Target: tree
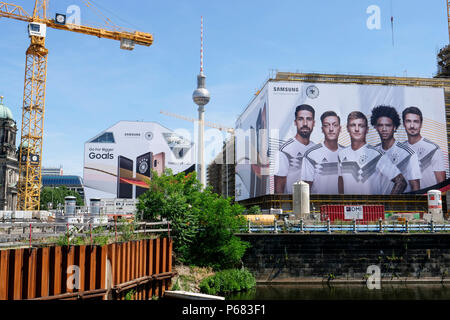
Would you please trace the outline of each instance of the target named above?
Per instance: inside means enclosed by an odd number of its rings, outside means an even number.
[[[238,204],[231,204],[231,198],[223,198],[214,193],[208,188],[201,193],[196,200],[195,207],[198,211],[199,222],[200,226],[190,253],[193,261],[202,266],[210,266],[216,269],[234,268],[241,259],[249,245],[249,243],[243,241],[234,235],[247,225],[245,218],[241,215],[244,211],[244,207]]]
[[[261,214],[261,210],[259,206],[255,205],[251,207],[247,210],[247,214],[250,215],[257,215]]]
[[[242,241],[234,235],[245,225],[245,220],[241,215],[244,208],[237,204],[231,205],[231,198],[225,199],[212,192],[210,187],[203,189],[194,172],[185,176],[182,172],[173,176],[172,171],[168,170],[159,177],[155,171],[148,191],[140,196],[137,207],[143,214],[145,219],[159,220],[165,218],[171,221],[172,234],[174,238],[174,250],[182,262],[194,264],[200,266],[210,266],[217,269],[234,266],[239,262],[249,244]]]
[[[198,221],[193,211],[192,204],[192,197],[196,192],[200,192],[201,188],[200,183],[195,179],[195,175],[190,174],[185,177],[183,173],[174,176],[170,170],[159,176],[153,171],[152,179],[149,186],[149,191],[141,195],[138,202],[137,209],[143,213],[144,219],[155,220],[160,220],[164,218],[171,221],[172,234],[174,238],[174,251],[178,253],[180,260],[184,262],[188,262],[189,252],[190,247],[195,237],[198,226]]]
[[[70,196],[76,196],[76,206],[83,206],[84,202],[81,196],[75,191],[70,190],[64,186],[60,187],[46,187],[42,188],[40,196],[40,206],[41,210],[48,210],[48,203],[52,203],[54,208],[56,208],[58,204],[64,205],[64,201],[65,197]]]

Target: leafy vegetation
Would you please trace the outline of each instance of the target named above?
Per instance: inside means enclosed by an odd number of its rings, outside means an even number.
[[[57,208],[58,204],[64,207],[64,199],[68,196],[72,196],[76,197],[76,206],[83,206],[84,204],[82,197],[75,191],[70,190],[64,186],[60,187],[44,187],[41,192],[40,199],[40,206],[41,210],[49,210],[48,204],[51,203],[53,208]]]
[[[200,288],[201,292],[212,295],[223,294],[245,290],[251,289],[256,285],[256,281],[254,277],[248,270],[244,269],[229,269],[218,272],[214,275],[206,278],[202,280],[200,284]]]
[[[175,283],[172,287],[171,290],[174,291],[180,291],[181,289],[181,287],[179,283],[179,279],[177,279]]]
[[[137,206],[139,211],[143,213],[144,219],[159,220],[166,219],[171,221],[171,234],[174,238],[174,249],[180,262],[200,266],[209,266],[218,269],[232,268],[239,264],[249,244],[239,239],[234,234],[245,228],[246,223],[242,213],[245,208],[238,204],[232,204],[232,198],[223,198],[212,192],[210,187],[203,189],[194,172],[185,176],[182,172],[173,176],[172,171],[168,170],[159,177],[155,171],[149,186],[149,191],[141,195]]]
[[[122,233],[120,235],[121,241],[126,241],[135,240],[137,236],[137,234],[133,232],[136,228],[136,224],[134,221],[130,222],[127,222],[127,220],[122,218],[122,219],[117,220],[119,224],[117,229],[118,233]]]
[[[60,246],[75,245],[96,245],[103,246],[115,242],[115,231],[111,229],[109,230],[105,227],[96,227],[91,230],[84,230],[84,236],[72,236],[77,233],[76,229],[69,230],[55,240],[56,244]],[[128,222],[124,219],[120,219],[117,229],[118,234],[117,241],[124,242],[134,240],[146,239],[155,237],[155,235],[147,235],[134,233],[136,226],[136,222]],[[92,238],[92,244],[91,241],[91,236]]]
[[[250,215],[257,215],[261,214],[261,210],[259,206],[255,205],[247,209],[247,214]]]
[[[136,292],[136,290],[132,289],[130,290],[126,293],[126,294],[124,298],[126,300],[136,300],[134,299]]]

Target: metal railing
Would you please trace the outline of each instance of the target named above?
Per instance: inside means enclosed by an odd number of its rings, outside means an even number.
[[[450,223],[446,222],[438,223],[432,221],[428,223],[412,223],[407,221],[400,223],[380,221],[376,222],[362,224],[355,221],[348,223],[333,224],[328,221],[317,223],[305,222],[301,220],[297,223],[275,221],[272,225],[257,224],[249,222],[248,221],[247,228],[241,230],[241,232],[253,233],[435,233],[450,232]]]
[[[27,240],[29,242],[22,244],[31,246],[35,240],[41,240],[45,238],[58,238],[62,236],[67,236],[71,240],[76,237],[89,237],[108,236],[116,238],[126,233],[120,229],[127,226],[132,226],[131,233],[136,234],[149,234],[162,233],[167,232],[170,236],[170,221],[164,221],[162,222],[137,222],[132,224],[124,222],[92,223],[74,223],[48,222],[12,222],[0,223],[0,241],[1,247],[16,246],[20,243]]]

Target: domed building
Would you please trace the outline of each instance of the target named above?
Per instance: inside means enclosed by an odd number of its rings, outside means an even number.
[[[0,97],[0,210],[15,210],[17,202],[17,186],[19,173],[16,144],[16,139],[17,127],[10,109],[3,104],[3,97]]]

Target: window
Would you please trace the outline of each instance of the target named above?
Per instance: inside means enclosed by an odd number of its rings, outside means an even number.
[[[115,143],[115,140],[112,132],[106,132],[104,133],[90,141],[92,143]]]
[[[31,31],[38,32],[40,32],[40,25],[38,24],[30,24],[30,27]]]

